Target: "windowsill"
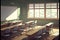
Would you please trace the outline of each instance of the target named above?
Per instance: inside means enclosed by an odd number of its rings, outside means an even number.
[[[60,20],[58,19],[51,19],[39,18],[27,18],[30,19],[39,19],[50,20]]]

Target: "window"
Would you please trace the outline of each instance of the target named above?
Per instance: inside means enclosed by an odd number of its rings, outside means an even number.
[[[49,3],[47,4],[46,5],[46,18],[57,18],[57,3]]]
[[[55,9],[46,9],[46,18],[57,18],[57,10]]]
[[[46,8],[57,8],[57,3],[47,3],[46,6]]]
[[[39,4],[29,4],[29,9],[28,14],[28,18],[32,18],[37,19],[35,18],[44,19],[55,19],[59,18],[59,3],[39,3],[41,4],[37,3]]]
[[[34,10],[33,9],[29,9],[28,17],[30,18],[34,18]]]
[[[57,12],[58,10],[57,14],[58,12],[58,20],[59,18],[59,4],[58,2],[58,7]]]
[[[29,4],[29,7],[28,18],[44,18],[44,4]]]

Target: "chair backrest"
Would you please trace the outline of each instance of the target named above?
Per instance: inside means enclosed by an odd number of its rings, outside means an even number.
[[[11,32],[10,29],[5,29],[7,30],[1,31],[1,36],[8,35],[9,34],[10,36]]]
[[[10,33],[11,32],[10,29],[6,29],[5,31],[4,29],[4,33]]]
[[[18,27],[16,27],[12,28],[13,31],[17,31],[18,29]]]

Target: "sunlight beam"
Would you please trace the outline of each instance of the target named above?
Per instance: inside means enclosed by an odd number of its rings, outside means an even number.
[[[19,19],[19,17],[18,17],[20,13],[20,8],[17,8],[14,12],[10,13],[12,14],[10,15],[6,18],[6,20],[10,20]]]

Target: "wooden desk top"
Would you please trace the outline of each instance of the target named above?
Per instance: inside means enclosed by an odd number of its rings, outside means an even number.
[[[28,24],[33,22],[35,21],[28,21],[30,22],[25,22]]]
[[[18,20],[20,21],[14,21],[10,23],[22,22],[22,20]]]
[[[0,25],[4,25],[10,23],[22,22],[22,20],[17,21],[7,22],[6,22]]]
[[[8,29],[10,29],[16,27],[23,25],[22,23],[15,25],[3,28],[1,28],[1,31]]]
[[[48,26],[49,26],[53,24],[52,22],[47,24],[45,25]]]
[[[29,35],[31,35],[35,33],[44,28],[46,27],[44,26],[37,26],[33,28],[34,29],[26,33]]]

